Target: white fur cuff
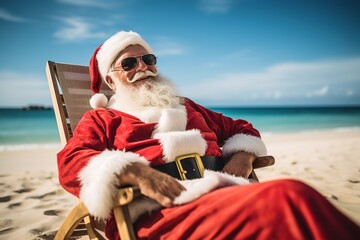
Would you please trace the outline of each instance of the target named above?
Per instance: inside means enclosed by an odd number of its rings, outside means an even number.
[[[227,140],[223,147],[222,152],[224,157],[227,157],[236,152],[241,151],[252,153],[259,157],[259,156],[263,156],[267,154],[266,146],[265,145],[261,138],[249,135],[241,134],[236,134]]]
[[[245,185],[250,183],[249,180],[245,179],[241,177],[237,177],[223,172],[218,172],[205,169],[203,178],[181,181],[180,182],[187,190],[182,192],[179,196],[175,198],[174,203],[175,205],[179,205],[187,203],[192,201],[213,190],[217,188],[228,186],[237,185]]]
[[[207,143],[203,138],[199,130],[195,130],[180,131],[160,133],[156,133],[153,138],[159,139],[163,149],[163,154],[165,162],[169,162],[174,161],[176,157],[182,155],[187,154],[196,153],[202,156],[205,154],[207,147]]]
[[[79,175],[79,179],[81,183],[80,199],[84,202],[90,213],[96,218],[106,219],[109,216],[114,205],[115,196],[117,191],[117,186],[119,183],[118,177],[127,165],[137,162],[147,165],[150,163],[143,157],[135,153],[122,151],[112,151],[107,149],[90,160],[87,166],[83,168]]]

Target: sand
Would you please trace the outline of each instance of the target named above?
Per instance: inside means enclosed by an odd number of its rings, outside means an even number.
[[[304,181],[319,191],[344,213],[360,225],[360,130],[355,129],[351,131],[326,131],[264,135],[263,138],[268,148],[268,152],[276,158],[276,162],[274,166],[255,171],[261,181],[283,178],[294,178]],[[62,148],[59,146],[48,149],[6,150],[0,151],[0,239],[52,239],[56,231],[72,207],[76,205],[77,199],[64,191],[59,184],[57,176],[56,153]]]

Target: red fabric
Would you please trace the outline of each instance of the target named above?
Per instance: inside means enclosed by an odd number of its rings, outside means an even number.
[[[282,239],[286,240],[291,239],[322,239],[348,239],[360,239],[360,228],[335,208],[322,196],[312,188],[298,181],[292,180],[278,180],[248,185],[222,188],[207,194],[189,204],[160,210],[148,216],[144,216],[136,223],[135,227],[139,239],[239,239]],[[106,227],[107,236],[111,239],[118,239],[118,235],[113,218]]]
[[[100,88],[102,83],[102,79],[99,73],[98,64],[96,57],[98,52],[100,49],[102,45],[102,43],[95,51],[89,63],[89,70],[91,81],[91,89],[93,92],[94,93],[98,93],[100,92]]]
[[[158,139],[152,139],[151,136],[154,130],[156,123],[145,123],[133,116],[113,109],[98,109],[85,113],[74,132],[74,136],[70,140],[64,148],[58,155],[58,162],[60,183],[66,190],[79,197],[80,187],[80,183],[78,179],[79,172],[85,167],[91,158],[99,154],[106,149],[111,149],[124,150],[136,153],[146,158],[153,165],[164,164],[162,148]],[[207,143],[207,149],[205,155],[221,156],[221,147],[226,140],[235,134],[240,133],[251,135],[259,137],[259,132],[253,128],[251,124],[244,120],[232,120],[232,119],[206,109],[187,99],[185,105],[187,112],[188,123],[186,129],[198,129]]]

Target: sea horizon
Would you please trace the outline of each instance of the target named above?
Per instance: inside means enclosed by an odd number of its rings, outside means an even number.
[[[348,105],[324,106],[315,105],[309,106],[287,106],[283,105],[281,106],[213,106],[207,107],[214,111],[221,113],[234,119],[243,119],[251,122],[254,127],[259,130],[262,135],[284,133],[324,131],[347,131],[360,130],[360,106],[356,105],[352,106]],[[0,151],[45,148],[59,148],[61,145],[53,109],[50,106],[40,110],[24,110],[24,107],[16,107],[8,108],[0,107]]]

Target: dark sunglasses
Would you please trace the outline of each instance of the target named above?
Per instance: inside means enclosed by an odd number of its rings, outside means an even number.
[[[124,71],[130,71],[136,68],[138,64],[138,58],[142,58],[141,59],[146,65],[151,66],[156,65],[157,61],[157,59],[155,55],[153,54],[145,54],[141,56],[140,56],[124,58],[121,62],[121,66]],[[117,70],[121,70],[119,69],[114,68],[113,71]]]

